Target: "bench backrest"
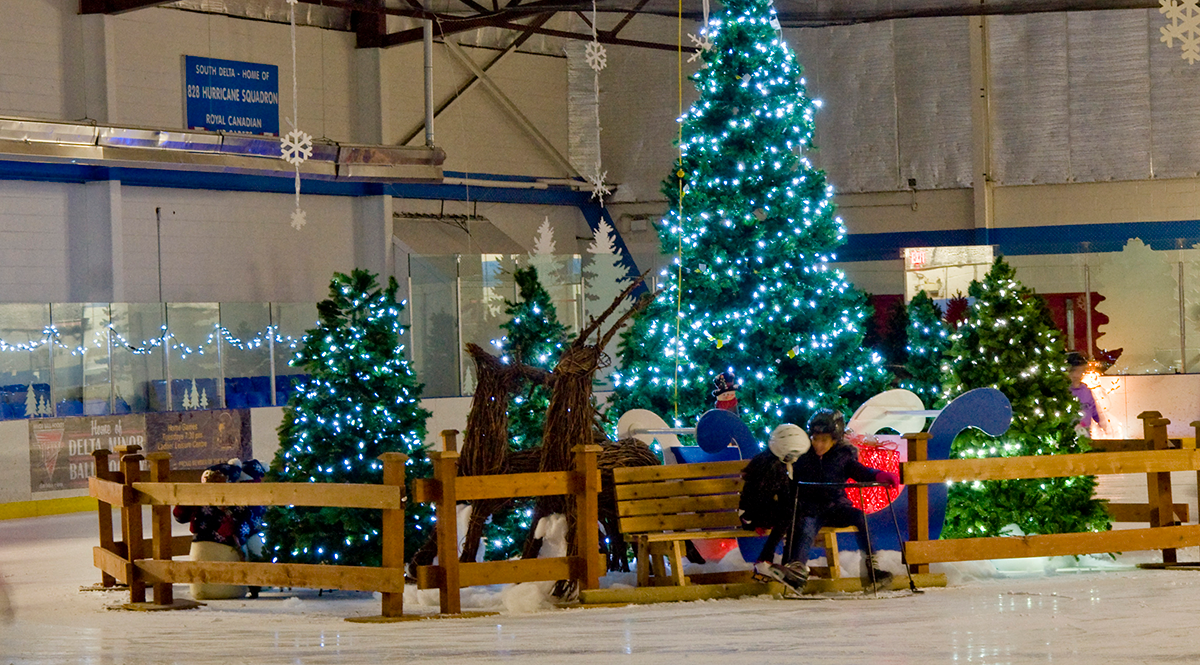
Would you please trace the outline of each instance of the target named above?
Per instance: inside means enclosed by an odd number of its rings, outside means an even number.
[[[748,460],[732,461],[621,468],[614,468],[614,482],[620,529],[625,534],[701,529],[742,529],[737,512],[743,482],[741,474]]]

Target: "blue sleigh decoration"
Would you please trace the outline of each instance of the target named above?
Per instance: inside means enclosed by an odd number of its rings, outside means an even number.
[[[979,388],[967,392],[955,399],[938,413],[929,431],[930,437],[927,443],[927,456],[929,460],[949,459],[951,445],[957,434],[970,427],[977,428],[992,436],[999,436],[1007,430],[1012,420],[1012,407],[1006,396],[998,390],[991,388]],[[875,550],[900,550],[900,544],[892,518],[893,510],[898,524],[901,537],[906,539],[908,531],[908,490],[906,486],[890,506],[867,516],[867,524],[872,546]],[[929,485],[929,517],[930,539],[939,539],[944,524],[947,500],[947,486],[943,484]],[[740,538],[739,547],[745,560],[753,562],[761,550],[766,538]],[[856,550],[858,546],[854,534],[839,534],[839,548],[843,550]],[[878,421],[880,428],[889,426],[886,421]],[[876,432],[858,432],[863,435]]]
[[[947,405],[935,419],[929,430],[930,437],[927,443],[927,455],[929,460],[949,459],[951,445],[957,434],[970,427],[977,428],[992,436],[999,436],[1008,430],[1012,420],[1012,407],[1006,396],[998,390],[991,388],[980,388],[966,392]],[[891,507],[867,516],[867,523],[873,547],[877,550],[899,550],[900,546],[890,512],[894,510],[902,537],[908,537],[908,490],[906,486]],[[944,524],[947,500],[947,486],[943,484],[929,485],[929,510],[930,540],[939,539]],[[852,534],[839,535],[839,547],[856,550],[857,546]]]

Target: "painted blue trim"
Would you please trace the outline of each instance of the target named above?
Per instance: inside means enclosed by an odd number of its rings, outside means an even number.
[[[292,193],[294,189],[294,175],[280,172],[279,176],[180,170],[95,166],[66,163],[45,163],[0,160],[0,180],[8,180],[75,183],[116,180],[131,186],[279,193]],[[364,196],[389,195],[405,198],[422,199],[468,200],[485,202],[580,206],[589,202],[590,194],[559,186],[534,189],[431,183],[385,183],[328,179],[302,176],[302,194],[333,196]],[[524,181],[513,177],[470,174],[471,178],[501,181]]]
[[[1129,239],[1138,238],[1155,250],[1176,249],[1180,240],[1185,248],[1200,243],[1200,220],[1114,223],[1005,228],[986,230],[967,229],[848,235],[846,244],[836,253],[839,261],[901,260],[904,247],[953,246],[975,244],[994,244],[997,254],[1009,256],[1080,253],[1086,251],[1097,253],[1122,251]]]
[[[896,232],[873,234],[849,234],[843,247],[836,251],[837,261],[863,261],[898,260],[903,258],[903,249],[909,247],[958,246],[975,244],[974,228],[965,230]]]
[[[493,174],[469,172],[444,171],[444,177],[507,182],[524,182],[533,183],[546,181],[548,177],[504,174]],[[579,178],[556,178],[559,180],[572,180],[585,185],[586,181]]]
[[[836,253],[840,261],[901,260],[904,247],[952,246],[978,244],[995,244],[998,253],[1009,256],[1078,253],[1086,250],[1094,253],[1121,251],[1130,238],[1139,238],[1157,251],[1200,244],[1200,220],[1067,225],[990,229],[961,229],[848,235],[846,244]],[[199,190],[263,192],[291,194],[294,190],[294,175],[283,173],[277,175],[250,175],[230,173],[0,160],[0,180],[76,183],[116,180],[131,186],[175,188]],[[571,206],[579,208],[594,231],[601,218],[613,223],[606,209],[596,203],[588,192],[555,185],[534,189],[434,183],[385,183],[329,179],[302,175],[302,194],[333,196],[371,196],[388,195],[403,198]],[[448,176],[500,182],[537,182],[541,177],[447,172]],[[615,224],[616,244],[626,259],[631,275],[641,274]]]

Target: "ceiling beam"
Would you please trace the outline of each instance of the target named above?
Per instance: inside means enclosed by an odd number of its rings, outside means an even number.
[[[116,14],[143,8],[166,4],[170,0],[80,0],[79,14]]]
[[[600,32],[595,37],[600,43],[658,50],[679,51],[681,45],[670,43],[659,43],[620,38],[610,35],[606,32]],[[533,31],[540,34],[578,40],[590,41],[594,38],[591,34],[574,32],[543,28],[539,28]],[[512,29],[519,29],[520,24],[510,23],[502,21],[491,23],[496,27]],[[681,51],[689,53],[697,51],[696,47],[683,46]]]
[[[632,19],[650,0],[640,0],[636,6],[630,11],[611,29],[603,32],[610,38],[615,38],[618,32],[624,28]]]
[[[361,9],[350,11],[350,24],[356,35],[356,48],[376,48],[381,47],[387,34],[387,15],[372,10],[383,7],[383,0],[369,0],[368,4]]]
[[[903,19],[966,16],[1022,15],[1061,12],[1160,8],[1160,0],[1052,0],[1037,2],[1016,2],[963,3],[946,6],[907,8],[894,3],[886,10],[867,8],[851,3],[839,5],[831,3],[819,11],[805,12],[780,12],[779,18],[783,27],[819,27],[878,22]],[[685,12],[684,16],[700,20],[700,15],[694,12]]]
[[[485,74],[504,57],[517,49],[534,34],[534,29],[541,26],[554,15],[546,14],[537,17],[527,28],[502,51],[480,68]],[[480,77],[472,73],[471,77],[444,100],[434,109],[434,118],[439,117],[442,112],[480,81]],[[397,145],[405,146],[425,129],[425,123],[423,118],[417,126],[408,133]]]
[[[504,19],[498,16],[491,15],[460,18],[441,17],[435,22],[436,30],[441,37],[483,27],[494,26]],[[423,40],[423,28],[413,28],[389,34],[385,37],[382,46],[386,47],[403,45]],[[509,24],[505,22],[512,30],[525,30],[526,26],[519,24]]]
[[[463,65],[468,68],[491,93],[499,104],[521,128],[525,130],[539,147],[561,168],[572,177],[584,178],[570,162],[536,127],[533,122],[526,117],[490,77],[463,50],[461,46],[451,41],[445,41],[448,51]]]

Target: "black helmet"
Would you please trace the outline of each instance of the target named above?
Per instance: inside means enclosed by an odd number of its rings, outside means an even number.
[[[811,439],[820,434],[830,434],[835,441],[840,441],[844,438],[845,423],[843,414],[839,411],[827,408],[816,411],[809,420],[806,429]]]

